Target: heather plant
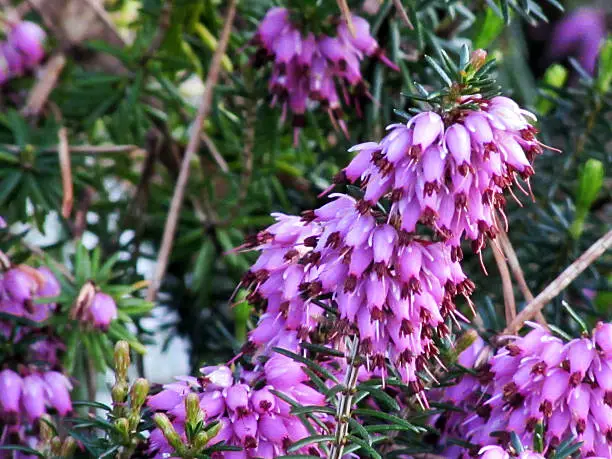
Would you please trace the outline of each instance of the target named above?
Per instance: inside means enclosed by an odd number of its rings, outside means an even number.
[[[519,459],[612,458],[612,299],[610,295],[610,123],[612,42],[606,29],[606,5],[584,2],[489,0],[485,2],[351,1],[215,1],[111,0],[95,2],[9,0],[1,3],[0,84],[0,458],[152,458],[267,459],[280,458],[448,458]]]

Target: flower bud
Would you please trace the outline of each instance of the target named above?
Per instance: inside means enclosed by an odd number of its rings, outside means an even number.
[[[205,448],[210,439],[206,431],[199,431],[195,436],[192,442],[193,450],[196,452],[198,452]]]
[[[604,353],[608,355],[612,355],[612,324],[608,323],[598,322],[595,329],[594,334],[594,338],[595,342]]]
[[[49,444],[51,452],[59,452],[61,448],[62,444],[61,440],[58,436],[54,436],[49,442]]]
[[[576,195],[576,209],[575,218],[570,229],[571,234],[575,239],[579,238],[582,232],[585,219],[591,207],[603,185],[604,173],[604,167],[601,161],[591,158],[584,165],[579,174],[579,183]]]
[[[77,444],[74,438],[70,437],[65,438],[60,449],[59,457],[64,458],[71,458],[74,454],[76,450]]]
[[[23,387],[23,379],[15,372],[9,369],[4,369],[0,374],[0,406],[4,412],[17,413],[19,412],[19,405]]]
[[[125,381],[127,378],[127,371],[129,367],[130,363],[130,351],[129,344],[125,341],[121,340],[116,343],[114,353],[114,360],[115,372],[117,381]]]
[[[154,422],[161,431],[168,442],[174,449],[177,453],[185,449],[182,441],[169,419],[165,414],[161,413],[156,413],[153,417]]]
[[[44,443],[48,443],[52,440],[55,435],[55,431],[54,431],[52,418],[48,414],[44,414],[40,419],[39,428],[39,436],[40,440]]]
[[[485,64],[487,57],[487,52],[483,49],[476,49],[471,53],[470,60],[470,64],[474,71],[478,70]]]
[[[76,320],[81,320],[83,316],[90,306],[96,293],[96,289],[95,284],[91,281],[87,281],[81,288],[77,297],[74,303],[70,312],[71,319]]]
[[[597,72],[596,87],[601,94],[606,94],[610,89],[612,82],[612,39],[608,38],[601,47],[599,54],[599,62]]]
[[[200,407],[200,400],[197,394],[193,393],[189,393],[185,399],[186,422],[194,425],[198,423],[203,421],[204,416]]]
[[[111,394],[112,400],[114,404],[120,404],[118,405],[124,404],[127,398],[129,390],[129,385],[125,382],[118,382],[113,386],[111,390]]]
[[[95,295],[84,315],[85,320],[91,321],[94,326],[102,330],[107,330],[112,321],[117,318],[117,307],[114,299],[109,295],[98,291]]]
[[[117,419],[114,424],[116,428],[120,433],[122,437],[122,441],[125,443],[129,442],[130,434],[130,427],[128,419],[122,417]]]
[[[131,407],[134,412],[139,412],[141,408],[145,402],[149,391],[149,383],[147,379],[143,378],[138,378],[133,384],[131,390]]]

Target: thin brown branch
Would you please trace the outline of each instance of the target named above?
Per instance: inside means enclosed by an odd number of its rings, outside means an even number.
[[[131,153],[140,150],[140,147],[136,145],[77,145],[74,146],[68,145],[69,154],[92,154],[94,155]],[[0,150],[5,150],[11,152],[17,153],[21,151],[22,147],[12,144],[0,144]],[[44,154],[54,153],[58,152],[60,146],[59,144],[54,146],[42,148],[37,152]]]
[[[163,235],[154,275],[147,293],[147,301],[154,301],[165,273],[172,248],[178,220],[190,172],[190,164],[199,146],[203,124],[210,111],[214,89],[219,77],[222,57],[227,47],[236,9],[236,0],[230,0],[221,36],[206,78],[205,87],[195,120],[193,124],[189,141],[183,159],[171,203]]]
[[[356,36],[356,31],[353,23],[350,9],[348,5],[347,0],[337,0],[337,4],[347,24],[347,27],[351,35],[354,37]]]
[[[608,233],[603,236],[569,266],[554,280],[532,301],[522,310],[511,324],[505,329],[504,334],[516,333],[523,325],[527,321],[533,318],[544,306],[564,289],[588,267],[612,246],[612,229]]]
[[[510,324],[516,317],[516,305],[514,295],[512,282],[506,260],[501,250],[496,244],[492,244],[492,250],[500,275],[502,283],[502,288],[504,301],[504,305],[506,324]]]
[[[508,236],[502,228],[501,228],[497,237],[504,252],[513,277],[516,281],[521,292],[524,298],[527,303],[533,301],[534,297],[528,286],[517,255],[511,242]],[[548,326],[545,318],[541,311],[538,311],[536,318],[537,322],[544,326]]]
[[[398,12],[401,18],[404,22],[409,28],[409,29],[414,30],[414,27],[408,15],[406,10],[403,5],[402,6],[401,0],[393,0],[393,3],[395,8]]]
[[[54,259],[45,252],[40,248],[36,246],[29,243],[22,239],[20,239],[21,244],[29,251],[40,258],[45,261],[50,261],[58,271],[62,273],[69,281],[74,282],[75,278],[70,271],[65,265]]]
[[[63,127],[58,130],[58,152],[61,175],[62,181],[63,195],[61,213],[62,217],[66,219],[70,216],[74,200],[74,194],[72,178],[70,155],[68,147],[67,129]]]
[[[36,116],[41,112],[57,82],[60,74],[66,64],[66,58],[63,53],[57,53],[51,57],[43,69],[37,82],[29,94],[26,104],[22,110],[22,113],[27,116]]]
[[[221,170],[225,173],[229,173],[229,167],[227,163],[219,151],[216,147],[215,143],[213,141],[206,133],[202,132],[202,139],[205,144],[210,152],[213,158]]]

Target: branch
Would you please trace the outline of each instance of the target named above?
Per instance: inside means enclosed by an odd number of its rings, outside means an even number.
[[[353,23],[350,9],[348,5],[347,0],[337,0],[337,4],[347,24],[347,27],[351,35],[354,37],[356,36],[356,31]]]
[[[336,424],[334,438],[330,454],[330,459],[342,459],[343,453],[349,431],[349,422],[351,418],[353,403],[353,399],[356,392],[357,380],[360,365],[356,363],[359,349],[359,338],[355,335],[348,343],[347,356],[346,354],[347,368],[342,391],[337,394],[339,398],[336,413]]]
[[[70,146],[69,144],[68,149],[70,153],[85,154],[107,154],[130,153],[140,149],[140,147],[136,145],[80,145]],[[0,148],[11,152],[18,153],[22,150],[21,146],[9,144],[0,144]],[[58,151],[61,145],[54,145],[56,146],[46,147],[37,151],[42,154],[49,153],[54,153]]]
[[[501,228],[497,236],[503,250],[506,256],[507,262],[513,275],[524,298],[527,303],[533,301],[534,297],[528,286],[522,269],[519,262],[518,257],[510,240],[503,228]],[[547,323],[545,318],[541,311],[539,311],[536,316],[536,321],[547,328]]]
[[[61,52],[52,56],[44,68],[37,82],[29,94],[26,104],[22,110],[22,114],[28,115],[37,116],[43,108],[56,84],[60,74],[66,64],[66,57]]]
[[[401,0],[393,0],[393,3],[401,18],[408,27],[409,29],[414,30],[414,27],[408,15],[406,10],[403,5],[402,6]]]
[[[72,178],[71,165],[70,156],[68,146],[67,131],[65,127],[61,127],[58,132],[58,152],[61,175],[62,181],[63,195],[61,213],[62,217],[66,219],[69,217],[72,210],[74,199],[74,194]]]
[[[590,265],[606,251],[612,246],[612,229],[608,233],[603,236],[597,241],[585,252],[569,266],[553,281],[532,301],[524,308],[510,325],[504,330],[503,334],[509,334],[516,333],[523,325],[527,321],[531,319],[551,300],[564,289],[586,269]]]
[[[204,121],[210,112],[213,92],[219,76],[222,57],[225,52],[228,43],[236,9],[236,0],[230,0],[219,44],[214,54],[205,83],[205,88],[192,129],[189,141],[183,159],[171,203],[163,235],[154,275],[147,296],[147,301],[154,301],[166,271],[168,261],[172,248],[181,206],[183,201],[190,172],[190,164],[199,146]]]
[[[514,295],[512,282],[506,261],[503,253],[496,243],[492,244],[492,251],[501,277],[503,293],[505,314],[506,324],[510,324],[516,317],[516,305]]]

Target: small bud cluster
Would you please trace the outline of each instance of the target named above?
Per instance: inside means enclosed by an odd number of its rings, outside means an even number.
[[[528,181],[534,171],[532,165],[534,157],[542,152],[542,145],[535,137],[537,130],[527,121],[534,116],[521,108],[511,99],[500,96],[488,100],[473,96],[462,99],[462,103],[473,102],[479,109],[455,109],[441,115],[431,111],[419,113],[406,124],[394,124],[389,126],[390,133],[379,142],[368,142],[352,147],[358,154],[337,179],[352,182],[360,181],[365,192],[364,199],[373,206],[383,197],[388,197],[392,203],[390,217],[398,220],[398,228],[409,233],[415,232],[419,222],[433,228],[441,239],[453,247],[453,259],[461,258],[460,241],[464,238],[472,241],[474,251],[478,253],[484,246],[487,237],[494,238],[499,224],[496,209],[503,217],[505,204],[504,191],[515,185],[520,188],[519,177]]]
[[[35,23],[28,21],[22,21],[10,27],[6,41],[0,44],[0,85],[11,78],[22,75],[26,71],[32,69],[38,65],[44,56],[44,43],[46,35],[44,31]]]
[[[130,388],[128,381],[127,373],[130,362],[130,351],[128,343],[124,341],[118,341],[115,346],[114,357],[115,383],[110,390],[113,403],[113,421],[117,437],[117,441],[121,446],[125,457],[129,457],[128,452],[133,452],[139,443],[140,439],[137,435],[139,425],[141,421],[142,409],[146,401],[149,391],[149,382],[143,378],[136,379]]]
[[[299,418],[290,413],[291,405],[274,393],[278,391],[302,405],[324,405],[324,396],[308,384],[308,377],[302,369],[302,365],[283,355],[275,354],[263,365],[250,372],[240,367],[234,372],[227,366],[203,367],[201,377],[177,377],[177,382],[165,385],[162,391],[150,397],[146,405],[158,412],[154,417],[159,428],[152,432],[150,439],[150,451],[155,454],[155,458],[201,452],[204,447],[214,445],[223,441],[228,445],[243,447],[242,451],[214,452],[212,458],[242,459],[254,457],[270,459],[287,453],[287,446],[310,435],[309,431]],[[214,431],[206,433],[201,439],[192,427],[198,424],[215,426]],[[297,452],[312,455],[320,455],[320,450],[314,445],[306,445]],[[318,429],[313,423],[312,428]]]
[[[77,448],[77,442],[73,437],[69,436],[61,438],[57,431],[52,418],[46,414],[39,419],[37,436],[31,430],[22,425],[9,425],[3,426],[2,437],[2,442],[11,445],[19,444],[35,450],[40,455],[33,455],[17,450],[0,451],[0,458],[5,459],[33,459],[38,457],[67,459],[72,458]]]
[[[448,432],[476,445],[486,445],[509,441],[511,433],[517,435],[523,444],[533,444],[536,431],[543,431],[544,451],[552,450],[573,434],[580,443],[581,457],[593,457],[612,458],[612,324],[598,323],[591,337],[584,337],[565,342],[537,324],[531,324],[532,330],[523,337],[517,337],[477,370],[478,377],[465,375],[458,385],[444,391],[443,401],[451,402],[465,410],[465,414],[453,413],[446,423]],[[446,457],[464,457],[459,448],[453,448],[454,453]],[[500,437],[500,431],[507,434]],[[466,364],[473,363],[468,358]]]
[[[293,115],[293,124],[296,132],[305,124],[305,114],[309,101],[316,101],[327,111],[333,123],[338,124],[346,134],[346,126],[343,121],[340,97],[337,90],[337,83],[342,87],[345,103],[350,106],[353,99],[357,110],[361,110],[354,96],[367,94],[367,89],[359,68],[364,56],[375,56],[390,67],[398,71],[397,66],[387,59],[377,42],[371,35],[369,23],[363,18],[353,15],[352,24],[355,30],[354,36],[344,20],[337,25],[337,36],[333,37],[322,34],[316,36],[311,32],[304,34],[292,23],[289,10],[279,7],[269,10],[259,26],[254,42],[261,47],[257,57],[274,61],[273,75],[269,83],[269,89],[273,97],[273,104],[278,102],[283,104],[283,112],[289,108]]]

